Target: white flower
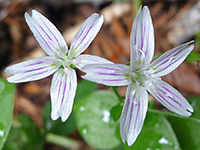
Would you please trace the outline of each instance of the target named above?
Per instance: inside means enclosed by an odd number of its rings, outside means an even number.
[[[132,31],[131,36],[131,51],[130,66],[119,64],[108,64],[104,65],[100,64],[94,65],[87,65],[81,70],[86,72],[86,75],[82,78],[92,81],[106,85],[111,86],[121,86],[128,85],[126,95],[125,102],[120,120],[120,128],[122,140],[123,142],[127,141],[128,145],[130,146],[134,143],[138,136],[142,128],[146,114],[148,105],[148,95],[147,91],[153,95],[158,101],[171,111],[184,116],[190,116],[193,111],[192,107],[182,95],[175,89],[166,82],[162,81],[160,77],[165,75],[169,73],[178,67],[184,60],[192,50],[194,47],[193,42],[189,42],[182,45],[178,47],[168,51],[161,56],[150,64],[152,60],[154,51],[154,30],[149,10],[146,6],[142,9],[140,9],[133,23]]]
[[[73,68],[77,67],[81,70],[83,66],[87,64],[104,63],[112,63],[105,59],[101,58],[97,56],[87,55],[80,55],[90,44],[93,40],[99,31],[102,25],[104,20],[103,16],[95,13],[88,18],[83,24],[72,40],[70,49],[69,50],[65,41],[63,37],[56,27],[45,17],[35,10],[32,10],[32,17],[27,13],[25,13],[25,19],[30,28],[38,42],[43,49],[49,56],[45,56],[20,63],[10,66],[6,68],[5,72],[9,74],[13,74],[14,75],[6,79],[10,82],[17,83],[38,80],[47,77],[55,72],[52,81],[50,94],[51,96],[52,108],[51,117],[54,121],[60,117],[63,122],[68,118],[72,110],[75,95],[77,86],[77,79],[75,71]]]

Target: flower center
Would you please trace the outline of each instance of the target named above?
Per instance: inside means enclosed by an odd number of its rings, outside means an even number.
[[[141,86],[145,86],[146,82],[150,79],[150,74],[148,70],[134,70],[130,73],[130,77],[133,83],[139,84]]]
[[[74,60],[76,59],[70,59],[67,54],[64,58],[61,58],[59,59],[60,67],[66,70],[66,67],[68,69],[72,69],[77,68],[73,65],[77,63],[74,63]]]

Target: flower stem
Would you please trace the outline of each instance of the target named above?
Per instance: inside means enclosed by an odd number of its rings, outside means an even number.
[[[112,89],[113,91],[120,101],[121,102],[123,102],[123,100],[121,96],[119,94],[117,90],[118,87],[112,87]]]
[[[47,133],[46,140],[48,142],[62,147],[72,150],[76,150],[80,148],[80,143],[75,140],[74,140],[70,138],[57,135],[50,133],[48,135]]]
[[[179,118],[181,118],[187,120],[192,120],[196,122],[200,123],[200,119],[198,119],[190,117],[181,116],[177,114],[165,111],[157,110],[153,109],[149,108],[151,109],[148,109],[148,113],[149,112],[155,113],[163,115],[168,116]]]

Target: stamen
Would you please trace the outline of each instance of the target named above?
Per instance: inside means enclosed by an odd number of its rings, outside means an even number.
[[[55,67],[56,65],[57,64],[52,64],[49,66]]]
[[[125,75],[126,79],[128,80],[130,78],[130,74],[128,73],[126,74]]]
[[[141,63],[141,59],[139,59],[138,64],[139,66]]]
[[[76,52],[77,50],[77,48],[76,48],[72,51]]]

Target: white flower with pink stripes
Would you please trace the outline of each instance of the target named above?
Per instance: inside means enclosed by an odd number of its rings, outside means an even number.
[[[131,38],[131,49],[130,66],[125,65],[121,64],[107,64],[87,65],[81,69],[87,74],[82,78],[102,84],[110,86],[123,86],[128,85],[126,95],[125,102],[122,113],[120,119],[120,128],[122,140],[123,142],[127,141],[129,146],[133,144],[137,138],[142,128],[146,115],[148,104],[148,95],[147,91],[153,95],[158,101],[171,111],[184,116],[190,116],[193,111],[192,107],[182,95],[175,89],[167,83],[161,80],[161,76],[163,76],[171,72],[179,66],[184,60],[192,50],[194,48],[193,41],[184,44],[180,46],[168,51],[162,55],[157,59],[151,63],[153,57],[154,51],[154,32],[152,20],[150,14],[149,10],[146,6],[142,9],[140,9],[134,21],[130,38]]]
[[[32,81],[44,78],[54,73],[55,71],[52,81],[50,95],[51,95],[52,109],[51,116],[53,120],[57,120],[60,116],[62,121],[66,121],[70,114],[71,113],[75,95],[77,86],[77,80],[76,73],[74,69],[76,67],[81,70],[83,66],[87,64],[104,63],[112,63],[105,59],[101,58],[97,56],[87,55],[86,54],[80,55],[88,47],[95,37],[99,31],[102,25],[104,20],[103,16],[95,13],[88,18],[86,20],[82,25],[79,30],[75,35],[71,43],[71,46],[69,50],[65,41],[63,37],[56,27],[45,17],[35,10],[32,10],[32,17],[27,13],[25,13],[25,19],[27,23],[41,47],[49,56],[40,57],[27,61],[10,66],[6,68],[5,72],[9,74],[13,74],[14,75],[6,79],[10,82],[16,83]]]

